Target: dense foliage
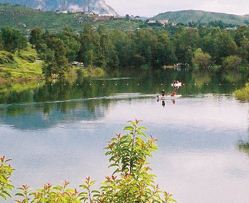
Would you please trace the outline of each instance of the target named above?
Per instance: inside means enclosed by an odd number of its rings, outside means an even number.
[[[31,31],[30,42],[34,45],[45,61],[49,64],[47,68],[48,72],[58,72],[67,66],[67,64],[73,61],[79,61],[88,66],[95,66],[109,69],[122,68],[141,68],[146,69],[151,68],[156,69],[166,65],[170,65],[178,63],[193,65],[201,69],[213,69],[217,70],[217,66],[222,70],[238,70],[240,66],[247,66],[249,59],[249,27],[241,27],[236,30],[226,30],[218,28],[195,28],[181,27],[175,30],[175,32],[170,34],[165,30],[147,29],[141,29],[131,32],[119,31],[117,30],[113,31],[101,26],[97,30],[88,24],[80,33],[74,32],[68,28],[63,31],[58,33],[50,33],[37,28]]]
[[[78,187],[81,189],[70,188],[67,181],[62,185],[55,186],[48,184],[37,190],[33,191],[26,185],[21,186],[16,194],[17,198],[16,203],[63,203],[128,203],[152,203],[156,202],[161,203],[171,203],[175,202],[171,194],[161,191],[158,185],[155,184],[155,175],[151,173],[151,170],[149,166],[148,159],[157,148],[155,139],[145,134],[145,128],[139,125],[139,121],[129,121],[129,125],[124,128],[126,133],[122,135],[120,134],[116,135],[110,142],[106,148],[106,155],[109,156],[110,167],[114,170],[111,176],[106,177],[99,190],[95,190],[93,189],[95,181],[94,181],[89,177]],[[7,160],[3,157],[0,161],[0,199],[10,196],[9,192],[13,187],[10,182],[9,179],[13,171],[11,167],[7,165]]]
[[[228,71],[240,71],[241,67],[248,68],[249,54],[249,28],[245,26],[234,30],[229,30],[218,28],[214,28],[202,27],[198,28],[184,27],[179,27],[169,33],[167,30],[159,29],[151,29],[145,28],[134,31],[129,31],[111,30],[101,26],[97,28],[90,25],[85,25],[81,32],[75,32],[67,27],[63,31],[54,33],[37,28],[31,30],[29,41],[37,51],[41,59],[45,61],[45,65],[43,71],[46,76],[50,76],[56,74],[62,76],[67,72],[72,63],[76,61],[83,63],[85,67],[100,67],[108,70],[132,68],[135,69],[158,69],[162,67],[169,67],[178,63],[185,65],[192,66],[196,69],[225,72]],[[11,51],[19,50],[27,47],[27,39],[17,30],[9,28],[3,28],[0,34],[0,49]]]

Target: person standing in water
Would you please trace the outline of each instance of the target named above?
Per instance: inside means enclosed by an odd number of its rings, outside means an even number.
[[[158,103],[161,99],[162,103],[162,106],[165,107],[166,103],[165,102],[166,98],[165,97],[166,95],[165,90],[162,90],[161,93],[160,97],[159,95],[156,96],[157,100]]]
[[[166,103],[165,102],[165,98],[166,100],[165,95],[166,95],[165,90],[162,90],[161,97],[162,102],[162,106],[165,107]]]

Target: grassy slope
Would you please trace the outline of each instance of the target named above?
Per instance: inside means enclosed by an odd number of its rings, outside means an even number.
[[[42,74],[42,61],[38,60],[36,51],[29,47],[28,48],[15,53],[11,53],[4,51],[0,51],[0,60],[1,58],[0,67],[0,82],[2,83],[6,82],[19,81],[23,81],[40,79],[43,77]]]
[[[65,27],[70,27],[75,30],[81,30],[84,24],[90,23],[97,26],[104,24],[111,28],[126,30],[133,30],[139,27],[142,21],[131,21],[120,19],[122,20],[112,20],[105,22],[94,22],[93,19],[84,14],[77,13],[73,14],[74,13],[68,14],[61,14],[63,13],[58,14],[54,12],[44,12],[28,8],[21,6],[17,6],[2,4],[0,4],[0,28],[8,26],[15,27],[22,30],[26,31],[35,27],[41,27],[47,29],[51,31],[57,31],[62,29]]]
[[[227,24],[239,25],[243,25],[245,24],[245,20],[249,20],[249,17],[236,15],[221,13],[210,12],[194,10],[184,10],[186,11],[182,11],[170,12],[162,13],[154,17],[154,19],[160,20],[164,19],[168,19],[173,22],[186,24],[190,22],[194,22],[198,23],[207,24],[210,22],[219,21],[221,21]]]

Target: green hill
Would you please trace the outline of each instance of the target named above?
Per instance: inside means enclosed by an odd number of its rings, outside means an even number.
[[[58,13],[50,11],[44,11],[36,10],[26,7],[18,5],[0,4],[0,28],[10,26],[21,30],[27,32],[31,29],[35,27],[40,27],[46,29],[50,31],[56,31],[61,30],[66,27],[69,27],[77,31],[81,30],[84,25],[89,23],[97,27],[103,25],[111,29],[129,30],[135,30],[140,27],[148,26],[141,20],[131,20],[126,18],[122,18],[100,17],[92,15],[88,15],[83,13]],[[242,25],[249,24],[249,15],[241,16],[229,14],[202,11],[190,10],[185,11],[168,12],[157,15],[152,19],[161,20],[168,19],[170,22],[187,24],[191,22],[202,24],[207,24],[211,22],[220,21],[226,24],[238,25]]]
[[[4,4],[0,4],[0,28],[8,26],[17,28],[22,30],[26,30],[26,31],[35,27],[41,27],[47,29],[51,31],[57,31],[62,29],[65,27],[70,27],[75,30],[81,30],[84,24],[90,23],[96,26],[96,27],[100,25],[105,25],[110,28],[113,28],[125,30],[133,30],[139,27],[143,22],[138,20],[134,20],[130,21],[125,19],[97,19],[97,17],[92,15],[92,16],[81,13],[58,13],[50,11],[46,12],[38,10],[34,10],[23,6],[15,5]]]
[[[190,23],[207,24],[211,22],[221,21],[222,22],[226,24],[239,25],[245,25],[248,20],[249,20],[249,16],[245,15],[246,16],[242,16],[230,14],[211,12],[204,11],[198,10],[182,10],[184,11],[180,11],[168,12],[162,13],[154,17],[153,18],[153,19],[158,20],[169,20],[170,22],[187,24]]]

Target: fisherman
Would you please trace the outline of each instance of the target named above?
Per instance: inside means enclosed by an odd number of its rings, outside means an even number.
[[[165,90],[162,90],[161,95],[162,105],[164,108],[166,104],[165,100],[166,100],[165,96],[166,96]]]
[[[165,100],[166,99],[165,96],[165,90],[162,90],[161,95],[161,100]]]

